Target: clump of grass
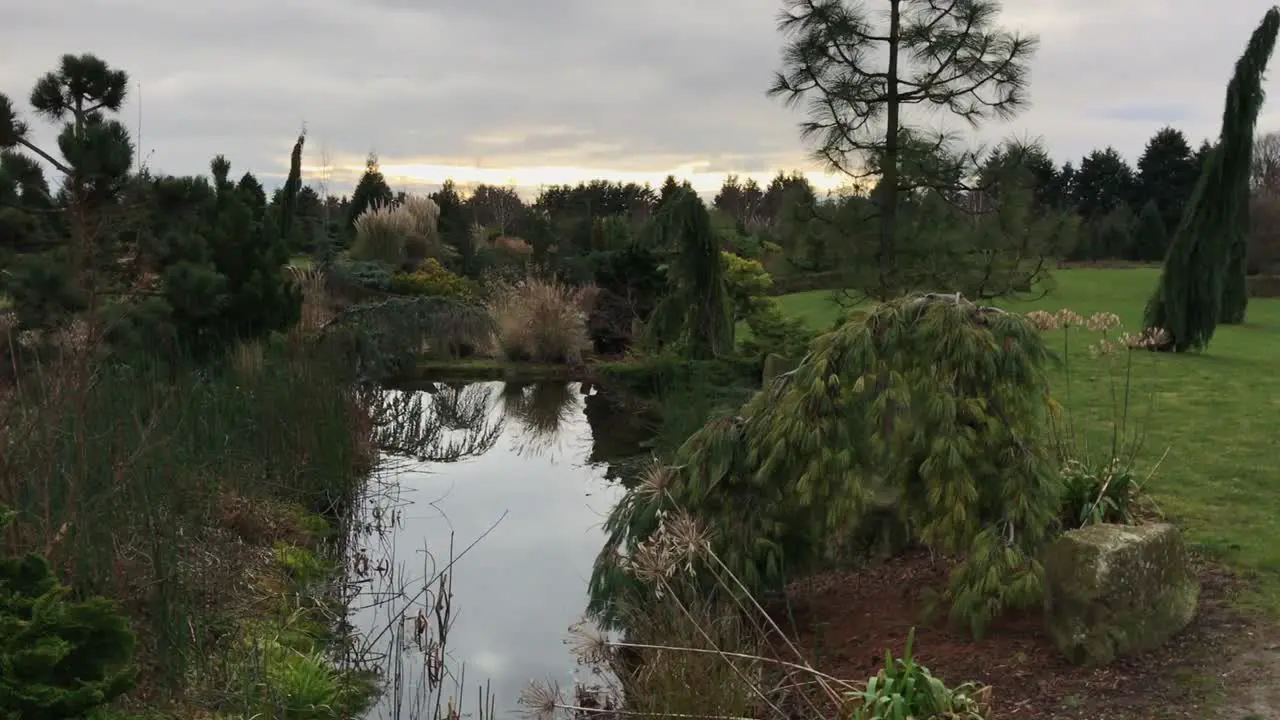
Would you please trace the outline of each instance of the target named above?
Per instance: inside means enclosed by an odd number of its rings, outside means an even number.
[[[300,268],[290,265],[287,270],[301,291],[302,299],[301,315],[295,331],[309,333],[322,329],[333,317],[332,304],[328,290],[327,277],[323,270],[313,267]]]
[[[355,240],[350,253],[352,259],[358,261],[379,261],[396,267],[418,262],[429,257],[439,257],[444,250],[438,234],[439,207],[432,199],[422,196],[408,196],[400,203],[371,207],[354,220]]]
[[[368,208],[354,220],[355,239],[350,251],[351,260],[363,262],[375,261],[398,267],[407,261],[407,243],[415,228],[415,217],[400,206],[387,204]]]
[[[495,324],[495,344],[497,352],[506,360],[551,363],[579,363],[592,346],[587,327],[588,314],[598,294],[594,286],[571,286],[552,278],[531,272],[516,280],[491,278],[489,283],[487,308]]]

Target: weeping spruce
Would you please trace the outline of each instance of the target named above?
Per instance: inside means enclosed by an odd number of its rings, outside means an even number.
[[[734,342],[733,306],[725,282],[719,243],[713,231],[707,209],[691,188],[685,186],[662,205],[656,224],[659,245],[676,248],[670,266],[672,292],[656,306],[649,323],[650,339],[691,359],[702,360],[718,358],[732,351]]]
[[[1021,316],[974,304],[956,295],[916,295],[884,303],[866,318],[854,319],[816,340],[808,357],[793,371],[777,378],[732,416],[715,419],[688,439],[662,471],[654,471],[625,495],[606,521],[607,542],[592,570],[590,611],[604,626],[621,627],[627,615],[651,601],[650,590],[629,573],[623,560],[657,529],[660,516],[679,509],[691,514],[708,533],[713,551],[753,595],[783,588],[787,575],[814,568],[838,544],[863,532],[888,513],[916,540],[934,550],[966,558],[952,576],[946,599],[952,619],[978,635],[1004,610],[1033,606],[1042,600],[1043,570],[1035,557],[1054,526],[1061,484],[1051,458],[1040,442],[1049,410],[1048,385],[1044,370],[1051,355],[1039,333]],[[726,592],[704,567],[697,593]]]
[[[1219,142],[1210,153],[1173,238],[1157,289],[1146,305],[1145,327],[1165,329],[1170,338],[1159,350],[1179,352],[1204,349],[1209,343],[1219,322],[1242,322],[1247,302],[1245,279],[1245,245],[1248,228],[1248,182],[1252,162],[1254,129],[1264,98],[1262,79],[1280,31],[1280,8],[1272,7],[1252,35],[1247,49],[1236,65],[1235,73],[1228,87]]]

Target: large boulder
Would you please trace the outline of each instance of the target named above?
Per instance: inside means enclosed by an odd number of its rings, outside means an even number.
[[[1157,648],[1188,625],[1196,612],[1200,589],[1179,530],[1171,524],[1132,526],[1099,524],[1068,532],[1051,544],[1045,555],[1047,626],[1055,645],[1074,663],[1099,667],[1111,663],[1117,656]]]

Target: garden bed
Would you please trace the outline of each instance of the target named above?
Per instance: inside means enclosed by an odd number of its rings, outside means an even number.
[[[1197,561],[1203,587],[1200,611],[1191,626],[1159,651],[1118,661],[1110,667],[1093,670],[1068,665],[1048,639],[1038,612],[1008,618],[991,629],[983,640],[975,642],[941,622],[928,624],[922,621],[926,590],[944,590],[951,566],[918,551],[895,560],[853,571],[825,573],[794,583],[788,592],[799,647],[813,651],[815,666],[827,674],[861,683],[883,666],[886,649],[900,657],[909,629],[917,627],[915,657],[951,686],[971,680],[992,686],[997,718],[1076,718],[1094,720],[1129,718],[1204,718],[1228,696],[1223,676],[1249,681],[1227,666],[1251,640],[1256,645],[1255,622],[1234,608],[1232,601],[1242,582],[1213,564]],[[1235,713],[1250,709],[1235,702],[1241,695],[1230,693]]]

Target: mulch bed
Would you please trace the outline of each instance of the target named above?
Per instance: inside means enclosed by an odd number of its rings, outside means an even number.
[[[914,552],[891,561],[851,571],[824,574],[797,582],[788,591],[793,625],[801,648],[812,648],[814,666],[834,676],[864,682],[882,666],[886,649],[900,657],[910,628],[916,627],[915,657],[950,686],[971,680],[991,686],[997,718],[1204,718],[1207,698],[1222,687],[1219,678],[1233,648],[1256,623],[1232,607],[1231,598],[1241,587],[1241,581],[1213,564],[1197,562],[1203,589],[1198,617],[1165,647],[1151,653],[1122,659],[1110,667],[1090,670],[1067,664],[1050,642],[1038,613],[1002,619],[980,642],[946,626],[945,617],[933,625],[922,622],[925,590],[945,588],[950,565],[923,552]]]

